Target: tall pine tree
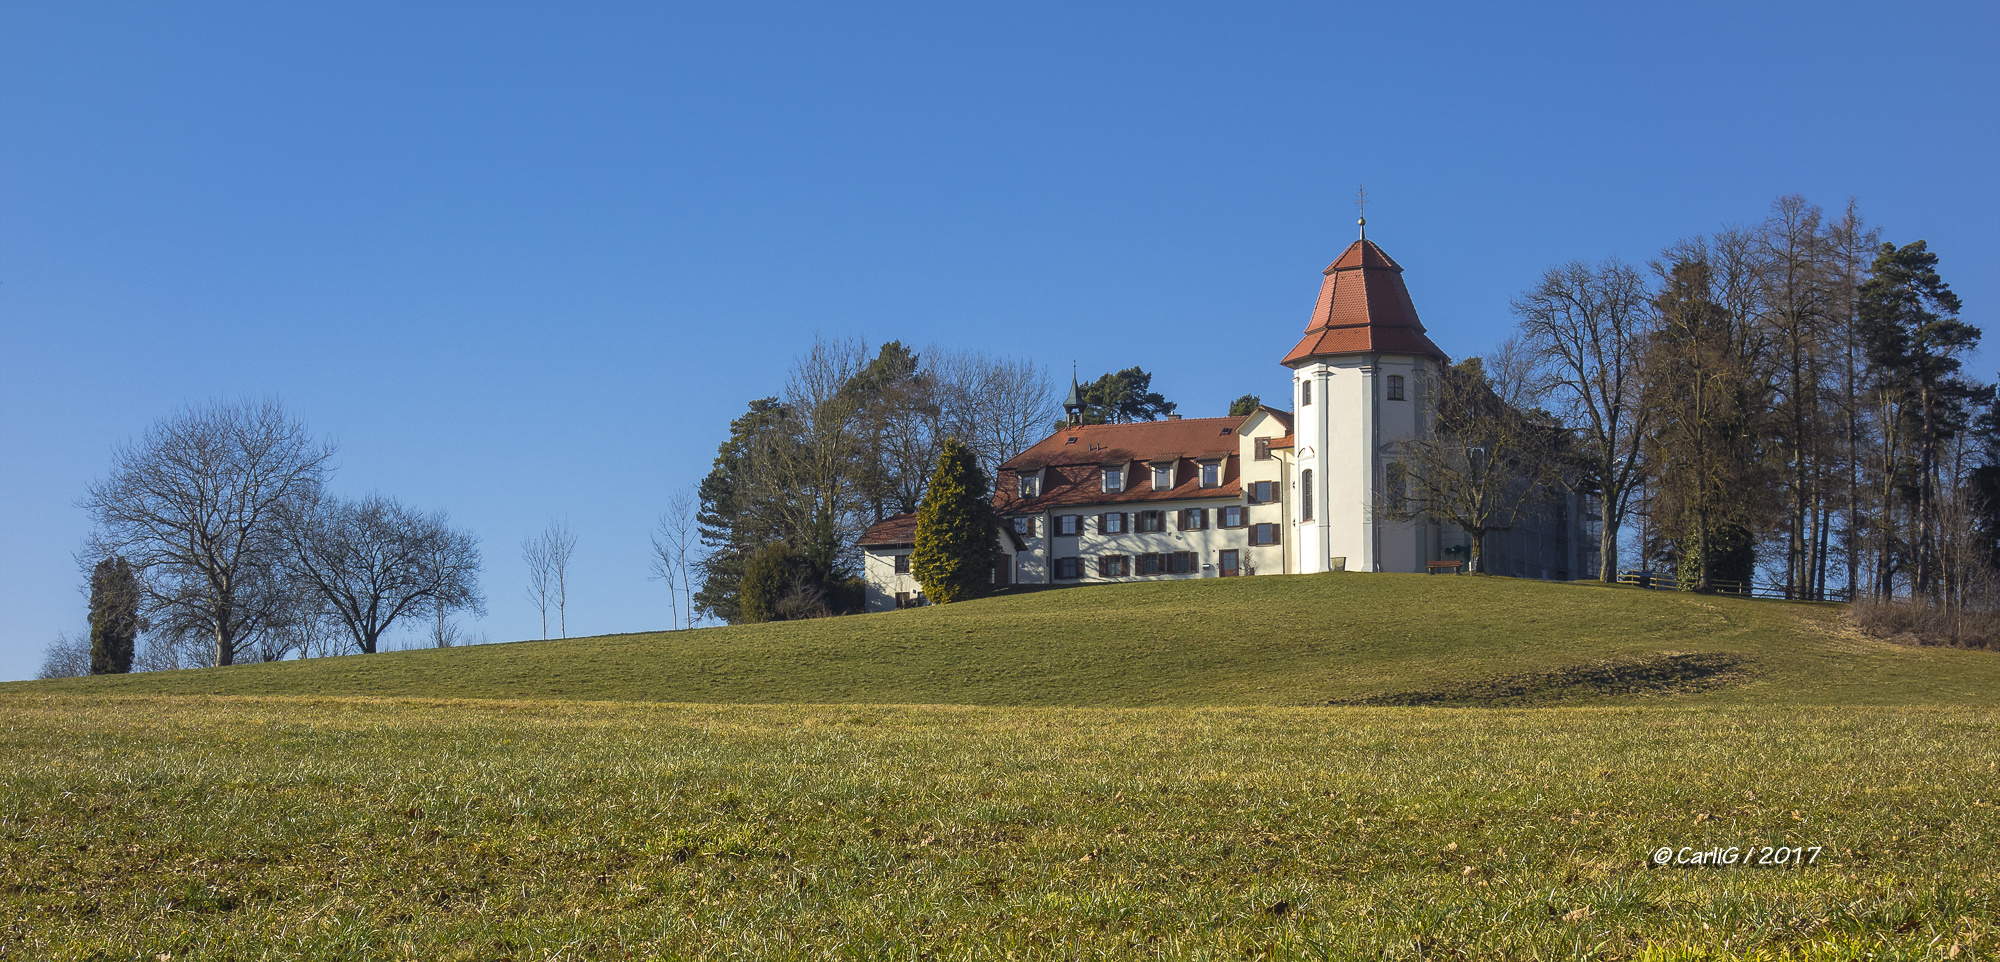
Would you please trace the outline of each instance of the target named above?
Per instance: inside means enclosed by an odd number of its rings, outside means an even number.
[[[947,440],[918,513],[915,546],[911,556],[911,571],[932,602],[941,604],[978,597],[990,591],[995,562],[1000,554],[997,517],[990,502],[987,482],[972,451],[955,438]]]
[[[89,619],[91,634],[91,674],[129,673],[133,665],[136,636],[140,628],[138,609],[140,589],[135,576],[128,562],[121,556],[115,554],[102,559],[92,572]]]
[[[1958,319],[1960,301],[1936,271],[1937,257],[1921,239],[1900,248],[1885,242],[1860,293],[1859,324],[1869,360],[1876,369],[1882,387],[1901,403],[1915,458],[1915,533],[1913,549],[1913,592],[1921,597],[1936,594],[1940,531],[1937,484],[1942,443],[1966,426],[1968,404],[1979,390],[1960,376],[1961,356],[1977,346],[1982,331]]]

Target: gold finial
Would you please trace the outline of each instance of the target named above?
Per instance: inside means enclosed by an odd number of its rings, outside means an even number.
[[[1355,201],[1358,214],[1357,224],[1360,230],[1360,239],[1365,240],[1366,236],[1365,231],[1366,224],[1365,213],[1365,208],[1367,200],[1365,185],[1358,187]]]

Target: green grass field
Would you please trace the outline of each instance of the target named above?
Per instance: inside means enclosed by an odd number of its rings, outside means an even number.
[[[1348,575],[1048,591],[936,609],[809,623],[407,653],[160,675],[0,686],[0,959],[1303,958],[1506,959],[1984,959],[2000,954],[2000,749],[1993,706],[2000,656],[1879,645],[1841,631],[1833,608],[1488,579]],[[1819,847],[1811,866],[1651,866],[1658,848]],[[1329,701],[1544,707],[1324,707]]]
[[[2000,660],[1985,652],[1909,648],[1862,639],[1840,630],[1835,607],[1493,578],[1345,574],[1113,585],[1034,592],[941,607],[817,621],[382,654],[193,671],[0,686],[0,695],[12,690],[138,694],[285,694],[630,700],[752,704],[844,703],[1094,707],[1301,705],[1412,695],[1434,704],[1581,704],[1586,703],[1995,705],[2000,696]],[[1677,654],[1718,656],[1735,664],[1715,676],[1645,687],[1565,684],[1566,672],[1610,662],[1643,683]]]

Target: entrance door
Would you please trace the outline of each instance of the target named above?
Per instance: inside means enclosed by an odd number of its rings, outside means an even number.
[[[1012,557],[1007,555],[1003,554],[996,561],[993,573],[993,584],[997,586],[1007,586],[1010,582],[1010,570]]]
[[[1239,575],[1239,553],[1237,549],[1219,551],[1218,565],[1221,577],[1235,577]]]

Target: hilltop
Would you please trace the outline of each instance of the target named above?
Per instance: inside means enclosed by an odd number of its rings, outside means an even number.
[[[1702,704],[1995,704],[2000,658],[1988,653],[1902,647],[1860,638],[1839,624],[1839,606],[1639,591],[1590,583],[1557,584],[1515,579],[1348,573],[1112,585],[1025,591],[956,605],[821,620],[412,651],[190,671],[0,685],[0,693],[328,695],[741,703],[875,703],[1098,707],[1365,705],[1540,705],[1620,702]]]

